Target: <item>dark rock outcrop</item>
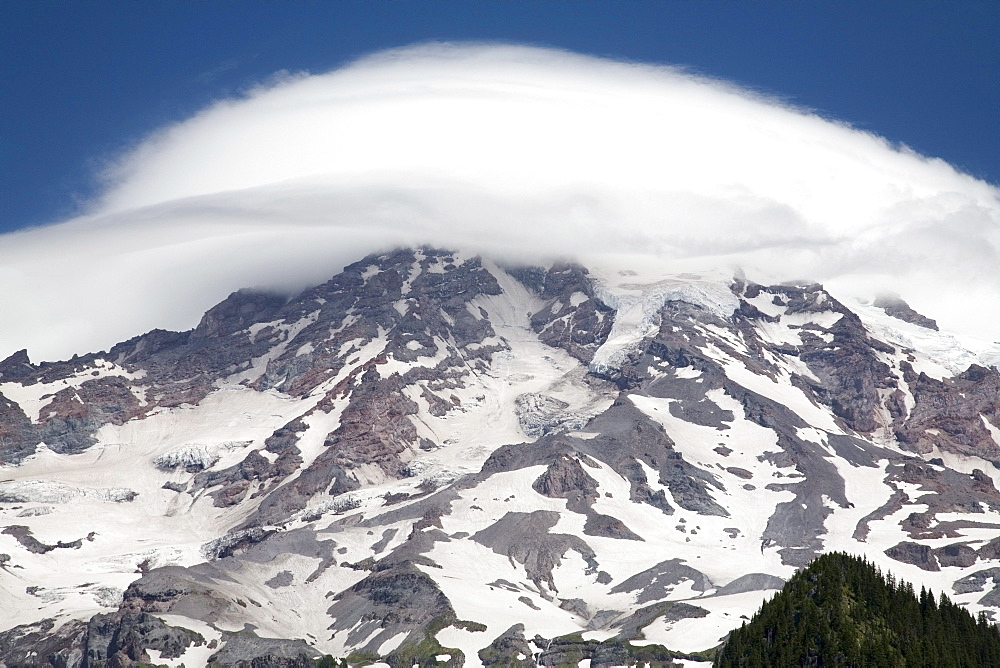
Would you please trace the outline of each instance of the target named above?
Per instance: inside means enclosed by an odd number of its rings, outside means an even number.
[[[400,646],[400,650],[423,639],[425,627],[434,619],[456,619],[451,604],[432,579],[410,562],[404,561],[397,563],[386,563],[349,589],[337,595],[328,613],[332,620],[331,629],[339,631],[350,630],[347,642],[367,652],[374,651],[387,640],[401,633],[407,633],[407,637]],[[361,641],[366,639],[366,643],[362,646]]]
[[[931,330],[938,331],[938,326],[935,320],[922,315],[913,309],[903,300],[897,296],[893,295],[880,295],[873,301],[873,306],[883,309],[886,314],[899,320],[920,326]]]
[[[499,666],[515,668],[528,668],[535,665],[532,649],[524,637],[524,624],[516,624],[496,638],[488,647],[479,651],[478,655],[484,666]]]
[[[187,629],[168,626],[162,620],[145,613],[136,614],[121,612],[110,614],[99,614],[92,617],[87,626],[84,668],[99,668],[131,665],[150,661],[147,649],[154,649],[160,652],[163,658],[179,658],[191,644],[201,645],[206,642],[201,635]]]
[[[42,437],[20,406],[0,393],[0,464],[17,464],[25,457],[33,454],[38,444],[42,441]]]
[[[587,573],[596,573],[598,566],[593,549],[577,536],[566,534],[554,534],[549,531],[557,523],[559,516],[556,512],[539,510],[531,513],[509,512],[495,524],[473,535],[471,539],[523,565],[528,576],[540,589],[543,583],[552,591],[557,591],[552,576],[553,570],[569,550],[576,551],[588,565]]]
[[[585,364],[590,362],[596,350],[605,342],[613,324],[613,310],[597,298],[587,269],[575,264],[557,263],[547,270],[536,268],[512,268],[507,271],[546,301],[545,305],[531,316],[531,326],[543,342],[554,347],[561,348]]]
[[[885,554],[891,558],[904,563],[915,565],[924,570],[931,571],[937,571],[941,569],[933,550],[928,546],[908,541],[904,541],[895,546],[885,550]]]
[[[917,374],[909,383],[915,403],[907,418],[896,429],[896,436],[904,447],[919,453],[930,452],[933,446],[965,456],[977,456],[991,461],[1000,459],[1000,449],[983,420],[988,420],[992,426],[1000,425],[1000,373],[993,369],[972,364],[964,373],[949,379],[936,380],[923,373]]]
[[[222,668],[312,668],[320,654],[302,640],[296,639],[261,638],[253,629],[248,628],[234,633],[228,632],[223,634],[223,648],[209,657],[210,665]]]

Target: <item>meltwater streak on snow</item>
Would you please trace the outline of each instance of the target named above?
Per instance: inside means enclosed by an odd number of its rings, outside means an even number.
[[[329,74],[293,76],[216,105],[153,135],[120,160],[103,195],[82,218],[0,237],[0,358],[27,346],[35,361],[101,349],[154,327],[187,330],[213,304],[240,287],[271,286],[291,291],[325,280],[365,252],[428,243],[516,257],[630,254],[670,262],[697,257],[703,266],[739,265],[791,278],[893,290],[949,328],[995,332],[992,317],[1000,287],[1000,202],[996,188],[867,134],[731,86],[665,67],[616,62],[551,50],[515,46],[435,44],[377,54]],[[97,309],[86,296],[111,294],[126,307]]]

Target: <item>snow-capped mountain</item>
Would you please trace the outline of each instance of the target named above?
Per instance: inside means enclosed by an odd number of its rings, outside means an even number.
[[[945,332],[895,297],[845,306],[819,284],[762,285],[730,274],[501,264],[468,254],[423,248],[370,256],[293,298],[248,291],[233,293],[189,332],[151,331],[99,353],[35,365],[23,350],[0,364],[0,665],[118,666],[146,660],[155,664],[293,666],[328,653],[360,664],[551,665],[589,658],[593,667],[641,660],[694,665],[814,555],[835,549],[863,555],[903,579],[944,592],[973,611],[1000,611],[1000,391],[999,348]]]

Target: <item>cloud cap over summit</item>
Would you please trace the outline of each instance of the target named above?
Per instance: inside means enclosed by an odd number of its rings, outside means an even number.
[[[989,318],[1000,292],[1000,202],[996,188],[885,140],[771,98],[669,67],[613,61],[548,49],[496,44],[429,44],[376,54],[327,74],[279,76],[238,99],[224,100],[148,138],[105,171],[106,189],[78,219],[4,236],[0,248],[1,356],[27,346],[36,360],[102,348],[154,327],[189,329],[206,308],[240,286],[270,287],[291,291],[326,278],[364,253],[389,246],[428,243],[533,259],[554,256],[634,256],[675,264],[744,267],[750,277],[765,271],[768,279],[809,278],[848,293],[895,291],[942,325],[997,339]]]

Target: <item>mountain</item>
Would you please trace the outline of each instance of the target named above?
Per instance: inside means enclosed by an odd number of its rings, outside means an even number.
[[[1000,665],[1000,632],[981,611],[977,619],[942,593],[939,599],[923,588],[918,596],[910,584],[885,575],[866,560],[841,553],[829,553],[819,557],[806,568],[796,573],[777,595],[765,604],[749,623],[732,632],[716,660],[718,667],[738,666],[766,668],[772,666],[842,666],[846,668],[905,666],[969,667]]]
[[[170,665],[308,666],[322,655],[391,665],[556,665],[590,659],[592,667],[630,663],[695,665],[821,552],[851,551],[992,620],[1000,604],[1000,400],[999,348],[943,331],[894,295],[871,303],[843,303],[817,283],[765,285],[723,272],[672,274],[664,267],[519,266],[459,252],[419,247],[368,256],[325,283],[290,297],[245,290],[229,295],[188,332],[152,331],[95,354],[35,364],[24,350],[0,362],[0,659],[4,665],[121,666],[142,662]]]

